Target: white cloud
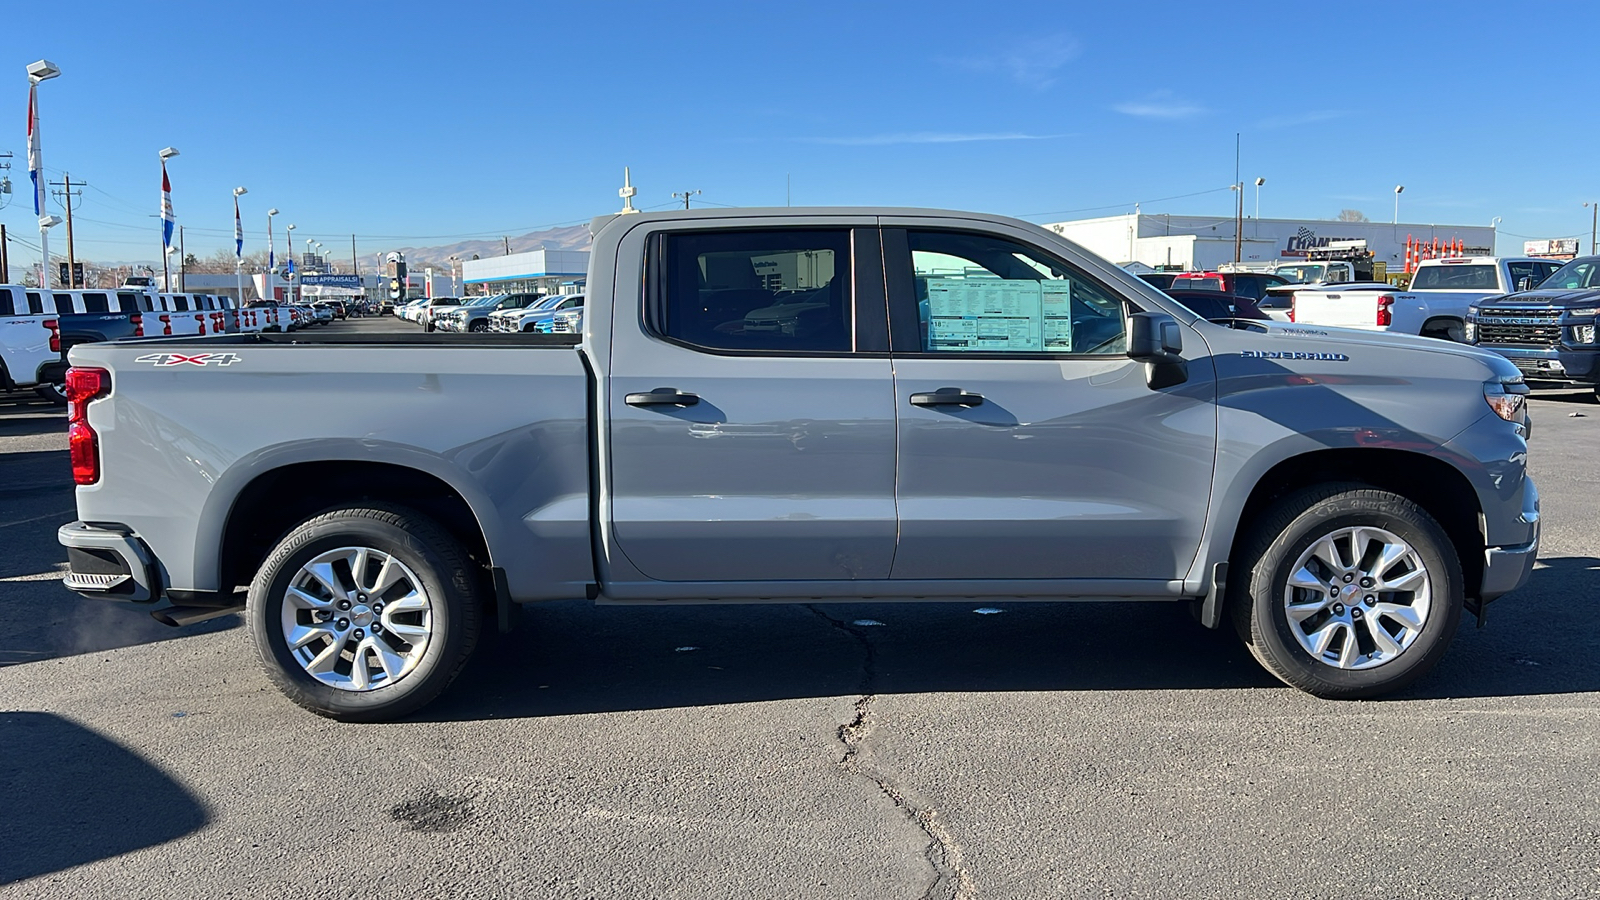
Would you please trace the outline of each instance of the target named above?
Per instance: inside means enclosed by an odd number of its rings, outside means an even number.
[[[1181,99],[1168,90],[1161,90],[1148,95],[1142,100],[1125,102],[1112,107],[1115,111],[1127,115],[1144,118],[1175,120],[1191,118],[1206,112],[1205,108]]]
[[[978,72],[998,72],[1025,86],[1041,90],[1055,84],[1058,71],[1077,56],[1080,48],[1077,40],[1068,34],[1058,33],[1011,44],[982,54],[947,60],[948,64]]]
[[[799,138],[802,142],[832,145],[853,146],[877,146],[899,144],[935,144],[1004,141],[1044,140],[1062,137],[1067,135],[1043,135],[1014,132],[907,132],[857,136]]]

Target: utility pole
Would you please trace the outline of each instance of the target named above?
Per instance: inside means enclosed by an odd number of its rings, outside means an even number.
[[[179,225],[180,251],[180,293],[186,293],[186,254],[184,242],[184,227]]]
[[[82,286],[78,282],[75,260],[72,200],[73,196],[70,174],[64,173],[64,182],[51,182],[51,186],[59,186],[63,188],[60,193],[65,205],[68,246],[68,257],[67,280],[69,289],[75,289]],[[79,181],[78,185],[82,187],[86,183]]]
[[[509,244],[509,239],[507,236],[503,236],[504,248],[504,255],[508,256],[510,255]]]
[[[352,234],[351,238],[352,256],[352,272],[358,276],[360,275],[356,244],[356,235]]]
[[[1240,179],[1241,134],[1236,131],[1236,158],[1234,188],[1237,192],[1235,242],[1235,264],[1242,261],[1242,237],[1243,183]]]
[[[702,194],[701,190],[692,190],[694,191],[674,192],[672,196],[676,199],[681,198],[684,203],[684,210],[690,209],[690,196]]]
[[[1596,245],[1597,231],[1600,231],[1600,201],[1583,203],[1585,207],[1589,207],[1593,209],[1591,235],[1591,256],[1596,254]]]

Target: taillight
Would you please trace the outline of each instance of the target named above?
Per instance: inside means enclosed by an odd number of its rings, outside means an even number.
[[[1289,310],[1287,314],[1288,321],[1292,322],[1296,322],[1295,311],[1295,302],[1293,298],[1291,298],[1291,302]]]
[[[49,346],[50,353],[59,353],[61,349],[59,326],[58,320],[52,319],[47,319],[42,322],[43,327],[50,331]]]
[[[163,326],[163,336],[169,336],[173,334],[170,316],[166,314],[159,315],[159,320]]]
[[[134,327],[134,337],[143,337],[144,333],[142,323],[142,316],[134,313],[131,317],[131,321]]]
[[[1380,326],[1391,326],[1393,319],[1392,315],[1393,295],[1380,295],[1377,299],[1377,307],[1375,325]]]
[[[98,482],[100,474],[100,460],[98,448],[98,436],[87,421],[87,406],[89,402],[108,393],[110,389],[110,374],[106,369],[73,367],[68,370],[65,381],[65,392],[68,403],[69,429],[69,452],[75,484],[88,485]]]
[[[198,326],[198,333],[203,336],[208,332],[206,332],[205,317],[201,314],[196,314],[194,317]]]

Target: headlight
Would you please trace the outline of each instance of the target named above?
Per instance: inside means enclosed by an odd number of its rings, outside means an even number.
[[[1525,423],[1526,419],[1525,413],[1526,401],[1529,391],[1520,374],[1486,382],[1483,386],[1484,398],[1493,411],[1504,420],[1519,423]]]
[[[1600,315],[1600,307],[1591,307],[1587,308],[1580,308],[1567,310],[1569,315],[1579,317],[1590,317]]]
[[[1591,344],[1595,343],[1595,338],[1596,326],[1592,324],[1590,325],[1581,325],[1573,327],[1574,339],[1575,343],[1584,344]]]
[[[1464,326],[1464,341],[1467,343],[1475,343],[1477,339],[1477,324],[1474,318],[1470,317],[1466,319]]]

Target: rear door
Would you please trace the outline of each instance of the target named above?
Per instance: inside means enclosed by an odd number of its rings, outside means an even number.
[[[1044,249],[1024,230],[950,228],[947,220],[886,219],[883,237],[895,370],[900,537],[892,578],[937,581],[1047,580],[1058,583],[1064,595],[1162,595],[1187,573],[1198,549],[1208,504],[1216,442],[1215,381],[1205,345],[1193,331],[1184,334],[1190,381],[1161,391],[1149,388],[1143,365],[1126,357],[1124,295],[1063,248]]]
[[[893,383],[888,352],[881,263],[874,218],[821,218],[814,227],[773,228],[759,219],[668,223],[647,238],[640,227],[622,238],[611,323],[610,370],[603,407],[607,422],[610,538],[623,556],[611,559],[610,581],[682,582],[813,582],[888,578],[895,547]],[[644,309],[633,291],[644,284]]]

